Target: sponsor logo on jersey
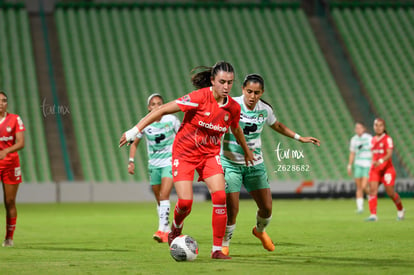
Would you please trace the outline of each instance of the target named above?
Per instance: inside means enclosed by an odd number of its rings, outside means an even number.
[[[2,136],[1,138],[0,136],[0,141],[9,141],[13,140],[13,136]]]
[[[224,117],[224,121],[228,121],[229,117],[229,115],[227,112]]]
[[[371,151],[374,153],[372,154],[384,154],[384,149],[375,149]]]
[[[263,114],[259,114],[258,118],[257,119],[259,123],[263,123],[264,121],[264,115]]]
[[[246,114],[242,113],[241,114],[241,119],[239,119],[243,122],[252,123],[257,123],[261,124],[264,122],[264,118],[265,119],[263,114],[259,114],[256,118],[256,116],[250,116]]]
[[[190,102],[191,100],[190,96],[188,95],[183,96],[180,100],[180,101],[185,102]]]
[[[203,121],[200,121],[198,122],[199,126],[209,129],[221,132],[227,132],[227,127],[223,127],[219,125],[218,124],[214,125],[211,123],[207,123]]]

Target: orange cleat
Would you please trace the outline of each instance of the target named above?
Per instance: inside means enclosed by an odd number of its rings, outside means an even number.
[[[229,256],[225,255],[222,251],[218,250],[214,251],[211,255],[212,260],[213,259],[217,259],[228,260],[233,259]]]
[[[221,251],[222,251],[223,254],[227,256],[229,255],[229,247],[227,246],[223,246]]]
[[[169,232],[161,232],[163,233],[162,237],[162,241],[163,243],[167,243],[168,242],[168,238]]]
[[[266,232],[258,232],[255,225],[252,231],[252,234],[256,237],[261,241],[264,248],[269,251],[274,251],[275,247],[275,246],[271,239]]]
[[[163,232],[159,230],[155,233],[154,232],[153,239],[159,243],[162,243],[163,242],[163,238],[166,238],[164,237],[165,233],[166,232]]]

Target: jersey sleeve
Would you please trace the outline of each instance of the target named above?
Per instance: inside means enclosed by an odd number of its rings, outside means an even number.
[[[181,110],[182,111],[184,112],[197,109],[199,105],[199,103],[203,102],[204,97],[203,94],[200,90],[196,90],[180,98],[175,101]]]
[[[269,126],[271,126],[278,121],[277,120],[277,119],[274,113],[272,108],[268,108],[268,116],[266,122]]]
[[[241,112],[241,108],[239,104],[237,103],[235,103],[234,106],[232,113],[233,118],[231,123],[230,126],[234,128],[237,128],[239,124]]]
[[[25,131],[25,127],[23,122],[21,118],[19,117],[21,116],[17,116],[17,121],[16,134],[17,132],[21,132]]]
[[[385,149],[393,149],[394,145],[393,147],[393,141],[391,137],[389,136],[387,136],[386,142],[386,146],[387,148]]]
[[[180,120],[176,117],[174,115],[173,128],[174,126],[174,131],[177,133],[181,125],[181,124]]]
[[[356,151],[356,147],[355,149],[356,145],[355,138],[353,138],[355,137],[351,138],[350,143],[349,150],[350,152],[354,152]]]

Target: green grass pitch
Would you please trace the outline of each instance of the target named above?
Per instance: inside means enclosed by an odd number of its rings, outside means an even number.
[[[273,219],[267,231],[276,244],[276,250],[272,252],[265,251],[258,240],[252,236],[251,230],[255,222],[256,207],[254,201],[248,200],[241,201],[237,226],[230,248],[230,253],[233,259],[229,261],[210,260],[210,253],[212,240],[211,217],[211,202],[194,203],[191,215],[186,219],[183,233],[193,237],[199,242],[199,255],[195,262],[176,262],[171,258],[167,244],[159,244],[152,240],[152,235],[156,230],[158,225],[155,203],[93,204],[18,204],[18,222],[15,234],[15,248],[0,248],[0,274],[214,274],[218,273],[233,274],[406,274],[414,273],[414,199],[404,198],[403,202],[407,211],[405,221],[396,222],[396,211],[391,199],[380,199],[378,205],[379,222],[368,223],[362,220],[369,215],[367,210],[363,215],[354,214],[355,200],[273,200]],[[2,230],[0,234],[4,234],[4,211],[0,219]]]

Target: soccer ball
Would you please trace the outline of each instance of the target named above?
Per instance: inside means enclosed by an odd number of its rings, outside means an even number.
[[[198,245],[196,241],[191,237],[187,235],[183,235],[176,237],[172,242],[170,246],[170,253],[173,258],[177,261],[193,261],[197,258],[198,252]]]

